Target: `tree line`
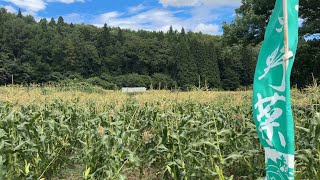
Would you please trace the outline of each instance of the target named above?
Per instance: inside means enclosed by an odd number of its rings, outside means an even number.
[[[38,23],[31,15],[23,16],[20,10],[18,14],[8,13],[4,8],[0,9],[0,85],[12,83],[12,75],[16,84],[59,82],[68,80],[77,81],[83,81],[109,89],[119,88],[125,86],[141,86],[158,89],[181,89],[185,90],[193,88],[216,88],[228,90],[234,90],[252,85],[254,72],[257,58],[263,37],[265,27],[273,7],[271,2],[267,3],[262,0],[243,0],[242,6],[236,10],[236,17],[230,24],[224,23],[223,28],[224,32],[223,36],[214,36],[191,32],[187,32],[182,28],[179,32],[171,27],[168,32],[145,31],[143,30],[135,31],[108,26],[107,24],[100,28],[92,25],[65,23],[63,17],[49,20],[41,19]],[[292,84],[302,88],[313,82],[313,76],[320,79],[320,44],[319,40],[304,41],[304,35],[311,34],[319,32],[319,19],[310,8],[318,8],[313,6],[302,6],[302,13],[301,17],[305,19],[301,28],[301,39],[295,64],[292,75]],[[320,2],[314,2],[316,7]]]

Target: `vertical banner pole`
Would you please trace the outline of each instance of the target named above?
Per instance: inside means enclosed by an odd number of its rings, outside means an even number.
[[[289,49],[289,43],[288,38],[289,40],[288,33],[288,15],[287,0],[283,0],[283,13],[284,29],[284,46],[285,54],[288,54],[290,50]],[[285,64],[285,74],[286,74],[288,66],[288,60],[290,59],[286,59],[284,60]]]

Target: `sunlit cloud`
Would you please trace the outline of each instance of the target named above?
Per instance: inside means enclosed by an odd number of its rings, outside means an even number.
[[[241,0],[204,0],[159,0],[159,3],[166,7],[170,6],[177,7],[195,6],[202,5],[210,6],[214,7],[229,6],[238,6],[241,4]]]

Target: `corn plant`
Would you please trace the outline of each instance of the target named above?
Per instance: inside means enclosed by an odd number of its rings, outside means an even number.
[[[226,94],[222,96],[218,102],[199,102],[191,100],[176,101],[164,96],[156,101],[140,101],[141,95],[132,95],[120,104],[116,102],[104,103],[93,101],[81,102],[79,97],[72,100],[56,100],[43,103],[31,103],[24,105],[20,105],[8,102],[0,102],[0,179],[67,179],[71,172],[78,179],[181,179],[185,180],[198,179],[257,179],[265,177],[264,156],[252,119],[250,94],[244,93],[242,103],[233,104],[233,99]],[[296,92],[294,97],[305,97],[304,101],[294,101],[293,107],[296,129],[296,179],[320,179],[320,91],[317,86],[302,92]],[[50,89],[41,91],[47,97],[56,90]]]

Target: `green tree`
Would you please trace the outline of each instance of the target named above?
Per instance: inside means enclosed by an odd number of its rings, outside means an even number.
[[[64,20],[62,16],[59,16],[58,20],[57,25],[64,25],[64,23],[65,25]]]
[[[181,32],[179,36],[179,42],[176,46],[175,53],[175,59],[177,66],[177,82],[180,87],[184,90],[185,90],[197,84],[198,76],[197,69],[195,61],[196,60],[191,57],[191,55],[187,40],[187,37],[183,28],[182,28]]]
[[[302,35],[318,33],[320,32],[320,1],[316,0],[301,0],[300,3],[300,12],[299,12],[303,21],[303,25],[300,31],[301,36]]]
[[[230,45],[239,43],[246,44],[254,44],[254,45],[258,44],[263,40],[266,26],[270,15],[270,10],[264,9],[263,13],[259,14],[255,12],[255,4],[252,4],[254,0],[246,0],[241,2],[245,3],[241,7],[236,10],[236,16],[234,20],[229,24],[223,22],[224,37],[225,43]],[[272,2],[266,1],[268,4],[272,4]],[[261,8],[266,8],[265,6],[261,6]],[[265,2],[261,4],[266,4]]]
[[[42,18],[39,23],[41,27],[43,30],[47,29],[47,25],[48,23],[46,18]]]
[[[259,45],[255,47],[250,45],[246,45],[248,46],[244,46],[239,49],[241,58],[242,70],[240,73],[240,77],[241,85],[246,86],[252,85],[255,71],[256,63],[258,58],[258,54],[260,49],[260,46]]]
[[[51,26],[55,26],[56,24],[55,19],[52,17],[48,25]]]
[[[46,18],[36,22],[32,16],[24,16],[19,18],[17,15],[9,13],[3,8],[0,9],[0,50],[1,84],[10,80],[6,77],[13,74],[16,83],[22,83],[58,81],[67,77],[80,79],[84,79],[107,88],[109,84],[139,86],[150,86],[152,82],[154,87],[169,88],[178,86],[184,89],[199,85],[200,78],[200,87],[207,86],[211,88],[217,88],[222,87],[234,90],[240,85],[251,85],[257,53],[259,48],[258,37],[247,32],[247,23],[252,27],[263,27],[258,14],[264,14],[267,9],[261,0],[247,0],[239,9],[238,15],[239,23],[224,24],[230,30],[225,32],[223,36],[212,36],[199,33],[187,32],[183,28],[180,33],[171,27],[167,33],[141,30],[137,31],[110,27],[105,24],[101,29],[91,25],[80,24],[72,25],[64,22],[63,18],[59,17],[57,26],[53,17],[48,24]],[[301,63],[311,58],[310,54],[317,54],[318,43],[308,43],[301,48],[305,50],[296,56]],[[308,75],[307,71],[313,72],[318,78],[317,60],[315,66],[308,65],[307,70],[296,68],[293,79],[300,84],[308,84],[309,80],[304,83],[296,78],[300,73]],[[258,2],[262,3],[263,8],[258,6]],[[252,22],[255,18],[259,23]],[[316,60],[318,56],[311,57]],[[107,73],[108,78],[104,78]],[[244,18],[244,21],[239,21]]]
[[[19,8],[17,16],[19,18],[23,18],[23,16],[20,8]]]
[[[171,77],[165,74],[160,73],[156,73],[152,75],[152,80],[153,88],[156,89],[170,89],[175,87],[175,83],[171,78]]]
[[[199,86],[202,87],[207,86],[210,88],[216,88],[220,87],[221,84],[220,79],[220,74],[219,70],[217,57],[214,44],[199,41],[195,38],[193,38],[190,42],[190,48],[193,59],[196,63],[197,68],[197,72],[199,75],[199,81],[200,79]]]
[[[227,90],[231,90],[231,91],[235,90],[240,87],[240,81],[239,74],[230,68],[228,66],[223,72],[222,82],[223,86],[224,89]]]
[[[299,44],[296,58],[293,68],[292,73],[292,83],[293,85],[297,85],[299,88],[303,88],[313,83],[313,78],[320,80],[320,53],[319,49],[320,45],[320,40],[314,40],[312,41],[302,42]]]

